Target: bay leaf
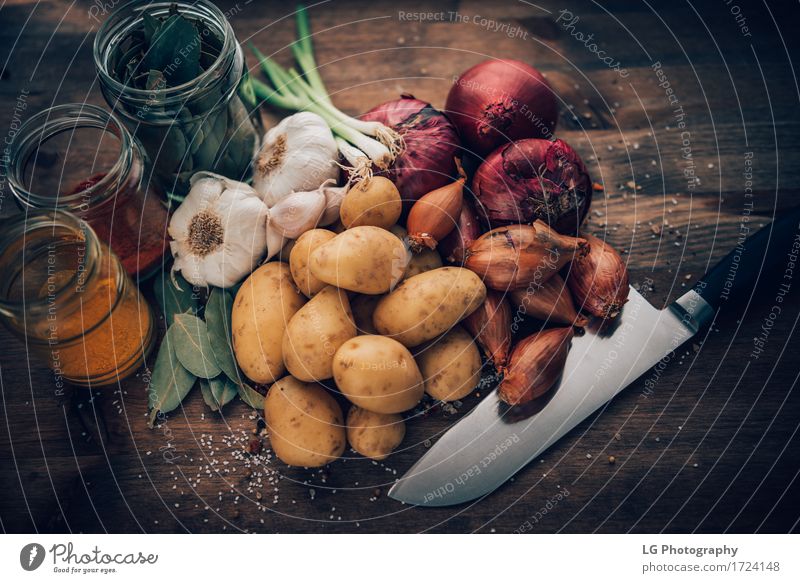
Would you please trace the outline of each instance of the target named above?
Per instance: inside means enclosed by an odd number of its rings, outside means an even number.
[[[174,315],[187,312],[194,314],[198,311],[198,303],[197,294],[192,286],[178,273],[174,274],[175,283],[168,267],[161,271],[154,281],[154,292],[168,327],[174,322]],[[180,290],[175,284],[179,284]]]
[[[263,395],[251,387],[243,381],[240,381],[238,389],[239,397],[248,405],[254,409],[263,412],[264,406],[265,395]]]
[[[175,315],[174,324],[170,327],[175,329],[175,352],[180,363],[190,372],[198,377],[210,379],[220,374],[221,370],[216,360],[213,349],[209,341],[207,324],[202,320],[191,314],[183,313]]]
[[[208,328],[209,340],[219,366],[229,379],[237,379],[239,375],[233,351],[231,336],[231,314],[233,302],[232,296],[226,291],[215,287],[210,293],[205,309],[205,320]]]
[[[209,380],[209,382],[213,397],[220,408],[229,403],[238,393],[238,384],[224,375],[219,375],[219,376]]]
[[[194,385],[196,377],[182,366],[177,357],[175,349],[177,342],[175,335],[175,329],[172,325],[167,332],[160,346],[152,372],[148,389],[148,401],[151,411],[148,425],[153,426],[159,411],[166,413],[176,409]]]
[[[209,407],[213,411],[218,411],[219,406],[215,399],[211,390],[210,383],[208,379],[199,379],[201,391],[204,401]]]

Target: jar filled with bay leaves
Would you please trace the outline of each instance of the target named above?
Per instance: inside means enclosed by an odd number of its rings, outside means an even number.
[[[117,8],[101,26],[94,41],[94,57],[101,89],[108,103],[142,143],[155,164],[156,174],[171,198],[181,202],[189,190],[189,179],[197,171],[211,171],[239,181],[247,180],[251,171],[251,161],[259,148],[262,128],[255,97],[251,89],[243,52],[225,15],[210,2],[203,0],[188,2],[149,2],[136,0]]]
[[[0,236],[0,318],[11,331],[25,340],[26,349],[53,370],[56,386],[66,381],[78,385],[93,386],[114,384],[135,372],[143,363],[155,340],[155,323],[151,310],[113,252],[101,241],[86,222],[65,211],[32,210],[7,221]]]

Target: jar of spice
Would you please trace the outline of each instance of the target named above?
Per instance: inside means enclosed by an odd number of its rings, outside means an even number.
[[[148,0],[135,0],[117,8],[100,27],[94,42],[94,58],[101,89],[109,105],[143,144],[155,164],[155,170],[169,197],[181,202],[190,189],[189,178],[198,171],[209,171],[244,182],[251,174],[251,161],[259,150],[262,127],[255,96],[250,85],[243,52],[225,15],[212,3],[206,0],[152,2]]]
[[[9,220],[0,234],[0,318],[13,333],[25,339],[28,350],[48,364],[55,374],[57,384],[65,381],[86,386],[115,384],[138,369],[153,346],[155,338],[155,323],[151,310],[113,253],[97,237],[88,224],[72,214],[60,211],[34,211]]]
[[[8,184],[23,209],[57,209],[72,212],[89,223],[103,242],[109,243],[128,273],[138,278],[145,277],[159,269],[168,244],[167,231],[169,216],[159,191],[154,186],[148,174],[145,156],[140,144],[116,118],[101,108],[86,104],[69,104],[50,108],[33,116],[21,127],[14,140],[9,155]]]

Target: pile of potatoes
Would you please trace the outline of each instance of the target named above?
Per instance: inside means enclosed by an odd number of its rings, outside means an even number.
[[[481,305],[487,290],[478,275],[462,267],[444,267],[435,249],[412,255],[405,240],[405,230],[397,224],[402,208],[399,192],[389,180],[377,177],[348,191],[341,206],[341,224],[334,230],[314,229],[303,234],[280,260],[269,262],[256,269],[238,290],[232,314],[233,346],[238,363],[245,375],[258,384],[271,384],[265,400],[265,417],[274,453],[286,464],[315,468],[341,457],[348,442],[360,454],[379,461],[400,445],[406,431],[402,413],[416,407],[426,391],[432,398],[447,401],[464,398],[478,385],[482,360],[475,342],[458,323]],[[331,391],[320,383],[332,380],[342,395],[352,404],[346,418]]]

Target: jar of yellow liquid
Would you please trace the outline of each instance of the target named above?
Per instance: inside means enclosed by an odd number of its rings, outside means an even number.
[[[5,325],[25,341],[28,353],[38,357],[54,371],[56,385],[65,381],[84,386],[112,385],[135,372],[143,363],[155,341],[155,321],[149,306],[129,278],[118,259],[85,222],[70,213],[61,211],[36,211],[6,221],[0,234],[0,314]]]

